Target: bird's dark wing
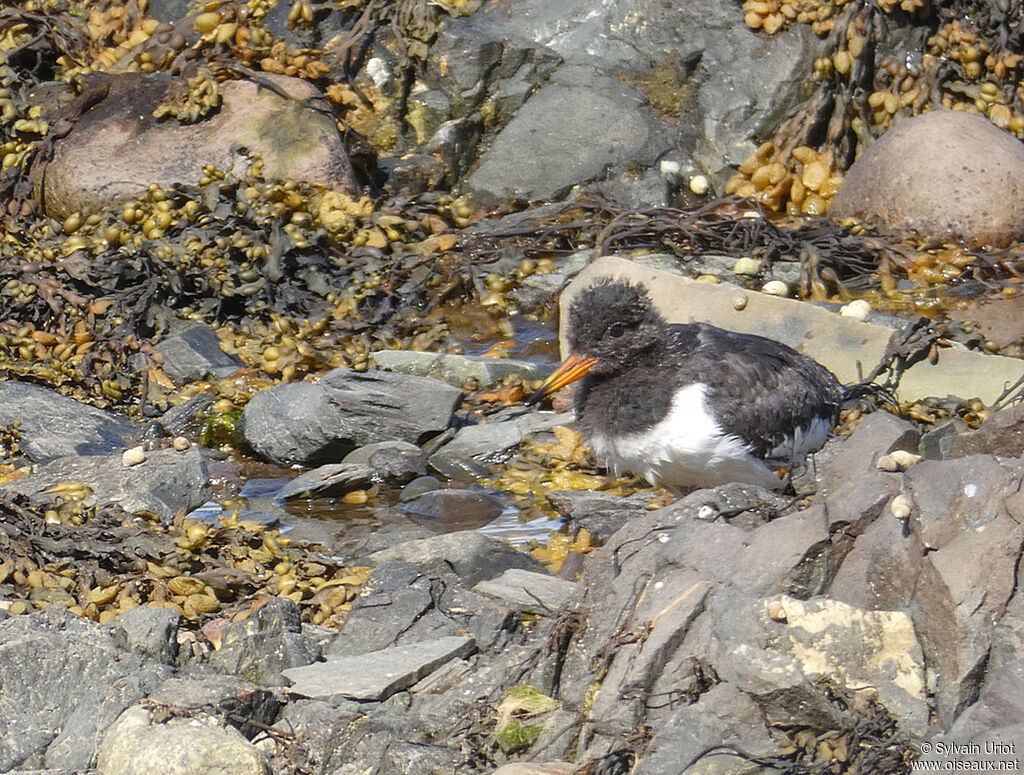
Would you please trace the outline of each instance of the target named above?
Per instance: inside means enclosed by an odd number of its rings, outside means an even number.
[[[674,325],[669,332],[674,346],[684,353],[688,378],[708,384],[707,399],[721,428],[747,441],[755,455],[765,458],[774,450],[791,442],[796,430],[806,431],[818,418],[824,418],[830,427],[836,423],[842,401],[842,388],[832,373],[812,359],[775,340],[752,335],[739,334],[703,324]]]

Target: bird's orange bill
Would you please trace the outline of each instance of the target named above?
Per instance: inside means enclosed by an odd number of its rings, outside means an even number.
[[[559,366],[526,401],[525,405],[531,405],[539,401],[546,396],[567,385],[585,376],[597,362],[596,358],[586,357],[570,354]]]

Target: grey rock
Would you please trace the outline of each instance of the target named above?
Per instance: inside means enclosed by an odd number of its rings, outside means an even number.
[[[374,482],[374,471],[370,466],[356,463],[336,463],[319,466],[288,481],[278,493],[278,497],[284,501],[315,498],[339,497],[351,491],[371,487]]]
[[[555,491],[546,493],[546,498],[560,515],[570,520],[575,528],[586,528],[599,544],[605,541],[632,519],[644,515],[647,511],[647,497],[641,493],[624,497],[596,491]]]
[[[636,775],[667,775],[691,769],[690,765],[704,766],[698,771],[728,773],[750,772],[749,757],[776,755],[779,746],[764,727],[762,711],[750,697],[731,684],[721,684],[711,688],[694,703],[681,706],[658,728],[636,770]],[[733,746],[742,751],[742,755],[724,751],[711,757],[700,758],[708,749]]]
[[[668,127],[652,116],[641,93],[612,78],[591,71],[585,82],[577,84],[551,83],[543,87],[525,103],[483,154],[477,167],[464,181],[464,187],[478,205],[487,206],[519,197],[544,200],[560,199],[574,185],[602,177],[609,166],[633,164],[648,166],[670,146]]]
[[[472,591],[479,594],[501,599],[510,602],[527,611],[543,614],[555,614],[563,608],[576,588],[576,583],[545,574],[519,569],[510,569],[495,578],[477,583]]]
[[[98,751],[96,767],[98,775],[137,775],[141,772],[159,772],[168,775],[195,775],[199,773],[217,773],[221,775],[269,775],[270,769],[265,757],[234,728],[217,726],[212,718],[173,718],[163,723],[153,723],[147,710],[138,706],[127,709],[106,733]]]
[[[903,494],[913,506],[905,523],[885,513],[858,539],[844,561],[830,589],[830,596],[864,607],[905,612],[911,616],[929,665],[935,669],[936,685],[932,688],[939,722],[946,727],[976,698],[986,665],[992,658],[994,646],[999,645],[998,661],[1010,661],[1021,642],[1013,640],[1019,618],[1013,604],[1016,570],[1024,534],[1020,521],[1024,511],[1024,498],[1019,491],[1019,482],[1024,473],[1024,462],[980,456],[950,460],[922,462],[903,475]]]
[[[307,743],[308,750],[320,752],[331,750],[332,746],[337,744],[338,731],[346,728],[365,715],[365,705],[353,701],[347,704],[343,702],[329,703],[317,700],[293,699],[283,707],[275,724],[276,728],[297,736]]]
[[[395,646],[366,654],[285,670],[284,674],[292,683],[289,690],[292,694],[318,699],[345,698],[367,701],[380,701],[412,685],[429,673],[453,659],[465,658],[475,650],[475,641],[468,637],[451,636],[434,640]]]
[[[516,449],[529,434],[549,429],[557,425],[571,425],[574,421],[571,413],[531,413],[509,420],[461,428],[453,439],[429,456],[427,465],[450,479],[468,476],[475,478],[490,475],[491,471],[487,467],[488,461],[499,461]]]
[[[204,325],[196,325],[160,341],[155,348],[164,358],[163,370],[175,381],[181,383],[212,377],[218,379],[225,377],[246,365],[241,359],[222,350],[219,337],[211,327]]]
[[[352,607],[342,629],[324,649],[324,659],[330,660],[382,649],[392,645],[467,633],[476,638],[478,649],[490,651],[500,648],[520,625],[518,611],[469,592],[452,573],[429,574],[410,564],[401,562],[388,562],[378,567],[364,586]]]
[[[222,633],[220,648],[212,652],[209,658],[209,665],[219,671],[244,678],[258,684],[277,686],[286,684],[282,674],[285,669],[309,664],[319,658],[321,653],[317,641],[303,635],[298,605],[286,598],[277,597],[271,599],[252,614],[249,619],[231,624]]]
[[[954,446],[959,434],[967,430],[967,425],[958,418],[939,423],[933,428],[922,435],[919,452],[925,459],[934,460],[945,460],[954,456]]]
[[[591,250],[576,252],[559,260],[552,272],[544,274],[537,273],[527,276],[511,291],[511,295],[517,302],[521,308],[528,309],[537,308],[551,299],[574,277],[589,263],[595,253]]]
[[[397,559],[428,569],[436,569],[442,572],[453,572],[469,587],[483,580],[492,578],[511,567],[542,572],[544,567],[533,557],[517,550],[502,540],[470,531],[445,534],[408,542],[398,546],[373,553],[366,560],[371,564],[376,565]]]
[[[988,454],[1009,457],[1020,457],[1024,452],[1024,405],[1019,404],[994,412],[975,430],[965,430],[952,440],[952,457],[962,457],[975,454]]]
[[[491,523],[501,515],[506,507],[506,502],[497,496],[483,491],[451,488],[427,491],[415,497],[404,499],[398,507],[418,523],[428,526],[438,531],[449,532],[476,529]]]
[[[375,651],[394,645],[403,634],[434,607],[435,581],[414,564],[393,561],[381,564],[367,580],[353,604],[342,630],[324,650],[324,658],[328,660]]]
[[[825,467],[822,489],[830,527],[841,528],[856,535],[881,514],[887,502],[899,491],[900,475],[881,471],[875,465],[878,458],[896,450],[916,452],[921,434],[911,424],[884,412],[874,412],[863,419],[851,437],[835,448],[835,453]]]
[[[207,675],[200,677],[178,677],[169,679],[156,688],[149,699],[154,702],[170,706],[176,711],[203,711],[214,714],[222,714],[227,723],[239,730],[247,739],[251,739],[265,727],[274,723],[282,704],[271,690],[256,685],[234,676]]]
[[[148,606],[140,606],[120,614],[113,622],[115,642],[124,648],[135,651],[144,658],[150,658],[164,664],[173,665],[178,653],[177,635],[181,616],[176,611],[166,608],[152,608]]]
[[[339,460],[358,446],[382,441],[399,440],[419,444],[447,428],[462,396],[461,391],[437,380],[382,371],[361,373],[345,369],[330,371],[319,383],[292,383],[279,385],[256,394],[246,407],[240,424],[243,436],[252,448],[267,459],[280,464],[317,464]]]
[[[202,392],[182,403],[169,409],[157,421],[168,436],[183,436],[193,441],[198,441],[202,428],[203,423],[217,399],[213,393]]]
[[[754,138],[770,135],[796,106],[806,98],[806,73],[810,72],[814,60],[824,53],[823,44],[806,25],[795,25],[790,29],[772,36],[769,44],[742,24],[734,24],[714,37],[714,45],[707,45],[700,64],[707,75],[698,88],[696,113],[700,117],[699,138],[693,151],[694,159],[709,175],[716,190],[722,191],[732,169],[756,148]]]
[[[425,453],[419,446],[403,441],[386,441],[366,445],[358,448],[346,456],[342,462],[348,464],[362,464],[370,467],[375,481],[393,486],[404,485],[427,473]]]
[[[792,727],[839,728],[841,724],[840,713],[821,691],[812,684],[796,659],[789,655],[747,644],[741,643],[728,651],[725,657],[716,661],[715,667],[717,675],[726,682],[738,687],[753,699],[773,723]]]
[[[59,458],[81,455],[103,455],[131,445],[140,435],[141,429],[133,422],[112,412],[102,410],[66,397],[50,389],[27,383],[12,380],[0,382],[0,427],[20,420],[18,431],[22,452],[35,462],[46,463]]]
[[[440,489],[443,485],[441,481],[436,477],[429,475],[425,475],[416,478],[404,487],[399,498],[403,501],[415,499],[424,493]]]
[[[390,350],[381,350],[370,353],[378,368],[420,376],[433,376],[460,388],[472,379],[480,386],[488,386],[510,377],[516,377],[526,380],[535,380],[544,376],[537,364],[528,361],[416,351]]]
[[[950,730],[946,741],[962,743],[989,740],[1005,743],[1015,743],[1015,750],[1009,755],[1002,754],[1001,758],[1020,763],[1020,757],[1024,755],[1024,678],[1024,660],[1017,660],[997,669],[989,671],[976,703],[970,706],[956,721]]]
[[[101,734],[124,709],[147,695],[172,672],[168,666],[146,662],[136,653],[118,648],[109,628],[72,614],[65,608],[51,605],[47,610],[25,616],[12,617],[0,622],[0,663],[4,666],[0,680],[0,771],[12,771],[34,754],[47,768],[81,770],[91,766]]]
[[[166,524],[183,508],[187,513],[205,503],[212,495],[205,454],[196,446],[182,452],[172,449],[147,451],[146,461],[132,466],[123,465],[120,454],[62,458],[49,463],[33,474],[0,486],[12,492],[29,496],[32,502],[48,507],[56,502],[54,495],[45,492],[55,484],[61,482],[82,482],[93,491],[83,502],[90,507],[116,504],[130,514],[140,511],[153,512]]]

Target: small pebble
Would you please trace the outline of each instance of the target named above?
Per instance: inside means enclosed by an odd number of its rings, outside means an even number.
[[[890,505],[890,509],[893,515],[898,519],[907,519],[911,513],[913,504],[909,497],[903,494],[899,494],[894,497]]]
[[[782,622],[788,621],[788,617],[782,602],[778,600],[774,600],[769,603],[768,612],[770,618],[775,621]]]
[[[733,269],[734,273],[738,275],[755,276],[761,271],[762,264],[759,260],[748,257],[740,257],[737,261]]]
[[[701,196],[707,193],[709,189],[709,180],[703,175],[694,175],[689,182],[689,187],[692,193],[696,195]]]
[[[735,310],[740,311],[746,308],[748,301],[748,297],[744,294],[738,294],[733,297],[733,306]]]
[[[703,274],[694,279],[699,282],[705,282],[715,284],[721,283],[721,278],[714,275],[708,274]]]
[[[865,320],[871,310],[871,306],[869,302],[862,299],[857,299],[845,305],[840,308],[840,315],[846,317],[861,321]]]
[[[172,444],[173,448],[178,451],[187,451],[191,446],[191,442],[186,437],[178,436],[173,439]]]
[[[787,297],[789,294],[789,289],[786,283],[778,280],[771,280],[762,286],[761,291],[766,294],[781,297]]]
[[[122,456],[122,462],[125,467],[133,466],[141,463],[146,460],[146,455],[142,446],[136,446],[125,451]]]

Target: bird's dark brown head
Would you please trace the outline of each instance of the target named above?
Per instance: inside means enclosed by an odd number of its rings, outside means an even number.
[[[572,353],[597,360],[589,372],[600,375],[616,373],[636,364],[638,357],[652,349],[664,337],[666,322],[654,307],[645,287],[614,279],[604,279],[583,290],[572,302],[569,309],[569,346]]]

